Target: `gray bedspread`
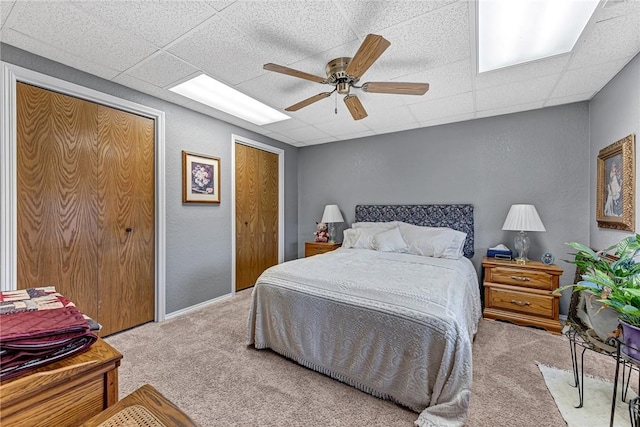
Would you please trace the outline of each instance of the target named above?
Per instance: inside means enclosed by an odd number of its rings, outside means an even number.
[[[261,275],[253,291],[248,328],[248,342],[258,349],[269,348],[299,363],[381,398],[391,400],[420,413],[416,426],[462,426],[467,416],[472,382],[472,343],[481,313],[477,274],[469,259],[452,260],[354,249],[340,249],[329,253],[288,262],[270,268]]]

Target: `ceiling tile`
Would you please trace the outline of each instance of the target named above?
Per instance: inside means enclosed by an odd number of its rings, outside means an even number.
[[[270,137],[279,141],[292,145],[297,144],[301,144],[299,145],[294,145],[296,146],[305,145],[304,142],[299,141],[289,137],[281,134],[282,133],[280,133],[275,132],[270,134]]]
[[[310,140],[306,140],[305,142],[305,146],[323,144],[337,141],[338,139],[334,137],[327,137],[318,139]]]
[[[570,55],[566,54],[518,65],[482,73],[476,75],[475,82],[476,89],[483,89],[513,83],[520,82],[539,77],[552,74],[559,75],[569,61]]]
[[[101,64],[96,63],[87,58],[81,57],[49,45],[41,41],[15,31],[5,27],[0,33],[0,40],[4,43],[11,45],[51,60],[64,64],[68,66],[110,80],[121,72]]]
[[[473,94],[470,92],[467,93],[420,103],[409,105],[409,109],[418,122],[426,121],[438,118],[446,117],[473,112]]]
[[[490,117],[508,114],[542,108],[544,104],[543,100],[516,105],[510,105],[489,110],[479,111],[476,114],[476,118]]]
[[[257,43],[245,35],[232,25],[216,15],[192,32],[167,49],[171,53],[202,70],[207,74],[226,83],[234,85],[258,76],[264,73],[262,66],[270,58],[277,56],[270,47]]]
[[[402,125],[396,124],[392,125],[388,127],[381,129],[376,129],[375,132],[376,135],[383,135],[398,132],[404,131],[421,127],[420,123],[417,121]]]
[[[157,50],[154,46],[139,38],[129,33],[114,30],[112,26],[98,21],[84,12],[68,3],[62,2],[17,2],[5,24],[5,28],[10,28],[18,32],[26,34],[35,39],[45,41],[49,46],[54,46],[58,49],[117,70],[123,71],[151,54]]]
[[[375,132],[395,125],[406,125],[417,122],[416,118],[412,114],[409,107],[403,105],[393,108],[389,108],[381,110],[372,110],[364,125]]]
[[[121,1],[78,1],[73,4],[95,17],[117,27],[137,35],[141,38],[160,47],[165,46],[203,22],[216,13],[212,6],[200,1],[184,1],[166,0],[146,1],[142,0],[132,1]]]
[[[335,6],[343,15],[361,37],[369,33],[377,33],[387,28],[415,18],[449,4],[453,3],[458,0],[448,0],[438,1],[434,0],[426,1],[400,1],[361,0],[357,1],[334,1]]]
[[[332,138],[332,136],[312,126],[300,128],[286,131],[286,133],[281,132],[288,137],[298,141],[306,141],[317,140],[325,138]]]
[[[5,0],[0,0],[0,28],[3,26],[9,14],[12,9],[15,2],[14,0],[9,1]]]
[[[362,122],[364,120],[354,121],[350,115],[349,117],[343,115],[331,121],[324,123],[315,124],[314,127],[322,131],[331,136],[340,137],[347,134],[370,131]]]
[[[560,105],[572,103],[586,101],[590,100],[597,92],[593,91],[579,94],[576,94],[564,97],[552,98],[544,102],[543,106],[546,107],[557,105]]]
[[[560,98],[587,92],[594,92],[598,91],[624,67],[631,58],[626,58],[621,60],[617,60],[585,68],[566,71],[562,76],[551,95],[554,98]]]
[[[128,87],[134,87],[140,91],[156,97],[160,98],[178,105],[186,106],[194,101],[190,99],[170,91],[165,90],[145,81],[143,81],[131,75],[123,73],[112,79],[115,82]]]
[[[168,86],[180,81],[189,76],[196,74],[199,70],[176,57],[163,51],[160,51],[155,54],[142,61],[125,72],[132,76],[161,88]]]
[[[305,143],[301,142],[293,142],[289,144],[295,147],[301,147],[306,145]]]
[[[475,113],[467,113],[465,114],[452,116],[434,119],[421,122],[421,126],[433,126],[446,124],[451,123],[471,120],[475,118]]]
[[[631,14],[617,17],[596,23],[593,29],[584,40],[579,40],[575,49],[576,51],[569,64],[568,69],[583,68],[589,66],[609,62],[618,59],[633,56],[640,51],[640,10],[635,10]]]
[[[281,132],[302,127],[307,126],[307,124],[297,119],[292,117],[292,118],[285,120],[265,125],[262,127],[268,130],[274,132]]]
[[[351,133],[343,134],[340,138],[340,140],[348,140],[366,137],[376,135],[375,131],[367,130],[366,131]]]
[[[252,39],[260,42],[278,50],[280,55],[267,62],[275,62],[287,65],[350,41],[356,40],[356,35],[349,27],[346,21],[342,20],[330,1],[294,1],[257,2],[237,1],[219,14],[240,31]],[[251,12],[251,19],[247,19],[247,11]]]
[[[443,7],[425,15],[384,30],[380,33],[392,44],[380,58],[378,62],[382,67],[386,68],[391,75],[400,76],[411,74],[465,59],[469,59],[471,53],[469,27],[469,7],[467,2],[459,2]]]
[[[207,1],[206,3],[210,5],[212,7],[217,11],[221,11],[225,9],[227,7],[233,4],[236,1]]]
[[[470,60],[466,59],[438,67],[421,72],[398,78],[395,80],[410,82],[424,82],[429,83],[429,91],[424,95],[430,99],[437,99],[471,91],[473,87],[471,78],[472,72]]]
[[[476,107],[478,111],[489,110],[505,107],[511,105],[516,105],[545,100],[551,92],[559,75],[550,75],[533,79],[523,82],[513,83],[476,91]]]

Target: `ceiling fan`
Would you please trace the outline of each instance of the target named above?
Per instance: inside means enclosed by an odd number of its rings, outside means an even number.
[[[336,87],[331,91],[320,93],[286,108],[285,111],[295,111],[328,97],[336,92],[345,96],[344,101],[354,120],[359,120],[368,116],[358,97],[350,93],[351,88],[361,89],[366,92],[411,95],[424,95],[429,88],[429,83],[381,82],[369,82],[356,86],[362,76],[389,46],[390,42],[379,35],[368,34],[353,58],[342,57],[331,60],[326,65],[326,78],[272,63],[266,64],[262,67],[266,70],[280,73]]]

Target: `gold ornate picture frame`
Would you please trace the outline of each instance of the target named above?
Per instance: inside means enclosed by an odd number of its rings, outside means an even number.
[[[600,150],[597,160],[597,184],[596,207],[596,219],[599,227],[629,231],[635,231],[635,136],[631,134]]]

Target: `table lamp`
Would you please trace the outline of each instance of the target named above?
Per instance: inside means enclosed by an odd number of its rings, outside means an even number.
[[[340,223],[345,222],[338,206],[339,205],[326,205],[324,211],[321,221],[324,223],[328,224],[329,230],[329,243],[335,243],[335,228],[334,223]]]
[[[514,243],[517,254],[516,263],[524,264],[528,261],[527,254],[530,246],[530,242],[529,238],[526,234],[527,231],[546,231],[546,230],[538,214],[534,205],[522,204],[513,204],[510,209],[503,225],[502,230],[513,231],[519,231],[514,239]]]

